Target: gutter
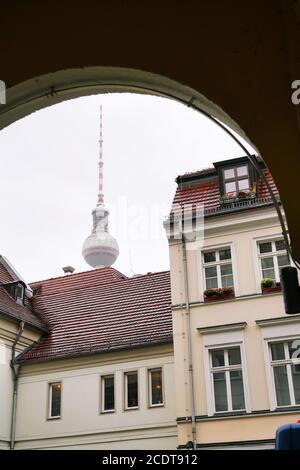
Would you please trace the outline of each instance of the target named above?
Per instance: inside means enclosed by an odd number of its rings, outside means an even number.
[[[188,270],[187,261],[186,244],[185,239],[183,234],[182,239],[182,256],[184,271],[185,298],[185,308],[186,326],[187,332],[188,354],[188,361],[189,383],[189,391],[190,405],[192,428],[192,439],[193,449],[197,448],[196,426],[195,411],[195,395],[194,391],[193,370],[192,345],[191,337],[190,314],[189,284],[188,279]],[[188,447],[189,443],[185,446]]]
[[[16,365],[15,363],[16,347],[19,340],[23,333],[25,325],[25,321],[21,321],[19,325],[19,330],[13,344],[12,349],[12,353],[11,357],[10,366],[12,370],[13,378],[13,393],[12,414],[11,419],[10,442],[10,450],[14,450],[15,446],[15,442],[16,420],[17,402],[18,390],[18,381],[19,377],[20,365]]]

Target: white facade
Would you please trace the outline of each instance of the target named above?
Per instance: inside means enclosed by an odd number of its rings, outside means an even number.
[[[174,396],[174,360],[172,347],[166,345],[116,353],[96,355],[83,358],[62,360],[23,366],[20,375],[17,418],[16,449],[52,449],[56,448],[63,449],[175,449],[177,444],[176,411]],[[148,370],[162,368],[164,402],[162,406],[150,407],[148,381]],[[125,389],[124,374],[130,371],[138,371],[139,407],[135,409],[125,410]],[[101,403],[101,379],[102,375],[115,375],[115,411],[103,413]],[[62,386],[61,415],[60,419],[48,419],[49,400],[49,383],[60,382]]]
[[[12,357],[12,347],[15,339],[18,333],[19,327],[17,322],[8,319],[0,314],[0,449],[9,449],[11,434],[12,411],[13,397],[13,376],[10,364]],[[40,333],[38,333],[32,329],[25,328],[16,348],[16,354],[20,353],[22,350],[40,337]]]

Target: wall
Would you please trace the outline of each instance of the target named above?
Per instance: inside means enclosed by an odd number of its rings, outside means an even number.
[[[176,415],[174,395],[174,369],[173,348],[169,345],[158,347],[145,348],[135,351],[106,354],[78,359],[62,360],[24,366],[22,369],[19,386],[19,395],[17,419],[17,449],[32,448],[92,448],[103,449],[108,448],[135,449],[176,448],[177,439],[176,426]],[[147,368],[163,367],[165,406],[156,408],[148,408]],[[100,414],[100,378],[101,374],[115,374],[116,392],[116,413]],[[132,370],[139,370],[140,405],[138,410],[124,410],[124,400],[123,373]],[[47,420],[48,383],[53,381],[62,381],[62,418],[57,420]]]
[[[222,244],[233,243],[234,255],[236,264],[238,291],[239,296],[254,294],[260,292],[259,285],[260,278],[257,280],[256,267],[256,253],[254,250],[255,239],[266,236],[275,235],[281,237],[282,230],[278,222],[278,218],[274,209],[267,208],[236,214],[229,214],[225,216],[210,218],[205,219],[203,248]],[[190,301],[195,302],[203,301],[202,276],[200,266],[199,241],[187,243],[187,254],[189,270],[188,275],[189,279]],[[172,304],[176,305],[184,302],[184,290],[181,245],[175,242],[171,242],[170,249],[171,282],[172,296]]]
[[[233,263],[236,269],[236,281],[235,288],[237,297],[233,300],[203,303],[203,293],[201,259],[195,242],[187,243],[188,272],[191,307],[191,325],[196,416],[198,417],[197,430],[199,444],[226,441],[244,441],[256,439],[274,439],[276,427],[283,422],[295,420],[300,408],[289,415],[290,409],[283,415],[274,410],[271,401],[271,386],[268,382],[268,367],[265,362],[265,333],[268,329],[259,321],[268,320],[274,323],[272,333],[267,337],[290,337],[297,334],[300,339],[300,316],[286,316],[281,293],[261,294],[260,285],[260,275],[257,261],[256,238],[282,235],[274,210],[269,208],[216,218],[207,219],[205,226],[204,248],[222,244],[232,243]],[[224,344],[242,340],[245,350],[245,362],[247,378],[248,407],[247,412],[251,418],[245,417],[226,419],[210,417],[210,398],[211,388],[207,386],[208,379],[205,354],[206,345]],[[184,418],[190,416],[187,359],[187,338],[184,301],[185,301],[181,244],[170,244],[173,315],[174,346],[176,371],[177,417]],[[179,426],[179,444],[182,445],[191,439],[191,426],[183,422]],[[246,322],[237,331],[233,328],[223,326]],[[267,409],[267,414],[261,421],[259,415],[264,415]],[[259,432],[254,432],[259,426]]]
[[[19,326],[17,322],[6,318],[0,314],[0,449],[8,449],[9,447],[11,420],[13,390],[12,371],[10,367],[10,363],[12,355],[12,344],[17,335]],[[34,341],[35,341],[39,338],[40,334],[32,330],[25,327],[23,334],[17,346],[16,351],[18,353]]]

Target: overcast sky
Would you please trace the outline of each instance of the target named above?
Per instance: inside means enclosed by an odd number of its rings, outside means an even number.
[[[162,223],[167,214],[176,189],[175,176],[209,166],[215,161],[242,156],[242,151],[230,137],[202,115],[174,101],[142,95],[128,94],[105,94],[68,101],[35,113],[0,131],[0,209],[1,219],[0,242],[0,254],[6,256],[27,282],[63,275],[62,266],[73,265],[77,272],[90,269],[81,256],[82,244],[91,231],[92,223],[91,212],[97,201],[98,173],[99,105],[103,105],[104,174],[105,201],[110,208],[110,232],[118,239],[120,254],[114,267],[125,274],[143,273],[169,269],[168,246]]]

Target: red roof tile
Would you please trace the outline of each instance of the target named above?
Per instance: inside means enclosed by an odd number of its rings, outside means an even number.
[[[169,272],[162,272],[128,278],[112,268],[98,268],[90,271],[34,283],[32,287],[42,286],[34,297],[34,304],[42,313],[51,326],[51,333],[43,338],[33,347],[29,349],[19,356],[18,361],[38,361],[138,347],[154,344],[172,342],[172,328],[170,278]]]
[[[199,179],[191,182],[185,181],[181,183],[180,180],[181,176],[177,178],[178,184],[173,203],[171,212],[177,213],[179,207],[183,207],[187,205],[195,205],[200,203],[204,204],[204,211],[207,213],[220,207],[220,194],[218,177],[216,171],[214,173],[210,170],[210,176],[204,179],[201,171],[190,174],[195,177],[199,174]],[[268,189],[262,178],[260,178],[257,187],[257,194],[259,199],[270,199],[270,204],[272,201]],[[263,171],[268,181],[276,195],[278,195],[278,191],[276,187],[273,179],[270,173],[266,168]]]
[[[89,287],[108,284],[121,279],[126,279],[127,277],[115,269],[113,268],[108,268],[104,269],[93,269],[88,271],[52,278],[31,283],[30,286],[34,289],[38,289],[38,294],[43,296],[55,293],[79,289],[82,289],[84,283],[84,287]]]
[[[11,275],[0,261],[0,283],[7,283],[12,282],[16,279],[13,279],[12,275]]]

